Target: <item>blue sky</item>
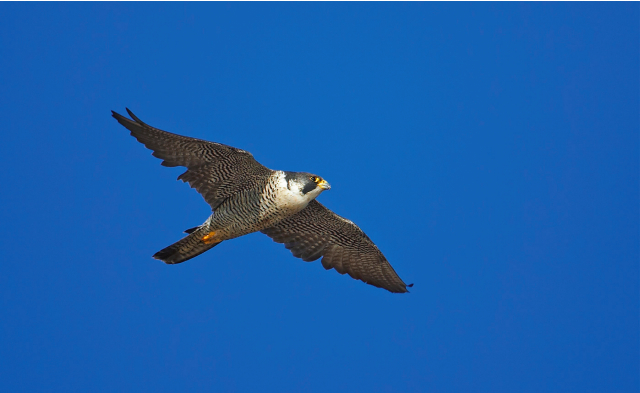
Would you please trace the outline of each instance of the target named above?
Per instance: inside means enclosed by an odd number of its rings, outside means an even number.
[[[80,3],[1,3],[0,8],[0,105],[2,145],[1,242],[4,252],[0,288],[0,383],[7,391],[450,392],[637,392],[639,388],[639,247],[640,9],[638,3]],[[197,193],[176,179],[181,168],[166,168],[109,115],[112,109],[122,113],[126,106],[151,125],[173,132],[232,145],[252,152],[259,162],[271,168],[318,173],[334,186],[318,200],[356,223],[376,242],[404,281],[416,283],[409,295],[392,294],[292,257],[283,246],[258,233],[230,241],[182,265],[166,266],[150,256],[180,238],[183,230],[203,223],[211,210]]]

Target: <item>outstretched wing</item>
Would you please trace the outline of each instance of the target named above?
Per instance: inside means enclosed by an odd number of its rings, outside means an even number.
[[[334,268],[341,274],[347,273],[352,277],[374,286],[386,289],[391,292],[402,293],[407,292],[407,285],[403,282],[377,247],[359,227],[352,222],[337,215],[313,199],[305,209],[269,228],[261,231],[276,242],[284,243],[285,247],[291,251],[294,256],[308,262],[323,257],[322,264],[326,270]]]
[[[272,171],[257,162],[249,152],[219,143],[211,142],[183,136],[167,132],[147,125],[134,115],[130,110],[126,109],[132,120],[112,111],[112,116],[121,124],[128,129],[137,140],[153,151],[152,155],[163,160],[162,165],[170,167],[183,166],[189,169],[177,178],[187,182],[201,194],[210,206],[214,210],[227,198],[242,190],[248,189],[255,185],[257,179],[265,179]]]

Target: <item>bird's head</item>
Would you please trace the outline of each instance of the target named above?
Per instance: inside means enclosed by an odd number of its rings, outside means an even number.
[[[286,174],[287,184],[289,189],[294,192],[298,192],[301,196],[312,199],[318,196],[322,191],[331,189],[330,184],[322,178],[314,174],[303,172],[287,172]]]

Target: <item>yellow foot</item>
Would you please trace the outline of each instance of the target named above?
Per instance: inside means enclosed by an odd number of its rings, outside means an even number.
[[[201,240],[206,244],[210,244],[215,242],[215,241],[211,239],[215,236],[215,232],[210,232],[210,233],[204,236]]]

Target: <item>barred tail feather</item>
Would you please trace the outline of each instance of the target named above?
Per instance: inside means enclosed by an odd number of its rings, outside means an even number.
[[[214,247],[221,242],[205,244],[201,239],[207,234],[206,230],[198,228],[187,236],[175,243],[165,248],[153,255],[153,258],[160,260],[168,264],[175,264],[183,262],[195,257]]]

